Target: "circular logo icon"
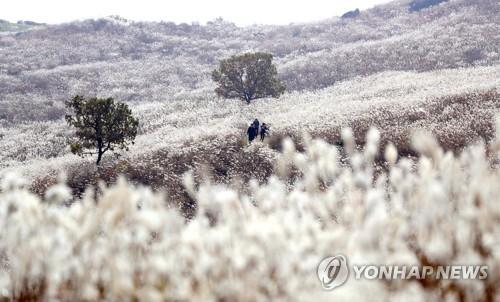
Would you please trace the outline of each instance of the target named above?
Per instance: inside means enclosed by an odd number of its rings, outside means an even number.
[[[337,255],[324,258],[318,266],[317,271],[318,276],[324,290],[328,290],[329,291],[341,286],[347,281],[349,274],[349,270],[348,266],[347,259],[344,255]]]

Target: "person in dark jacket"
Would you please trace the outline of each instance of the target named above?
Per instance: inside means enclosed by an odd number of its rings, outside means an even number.
[[[254,124],[251,124],[248,129],[247,131],[249,144],[257,137],[258,133],[258,128],[255,128]]]
[[[255,128],[257,132],[256,136],[258,134],[259,130],[260,123],[258,119],[256,119],[252,122],[254,123],[252,124]]]
[[[261,142],[263,142],[265,138],[266,137],[269,130],[269,128],[266,123],[262,123],[262,125],[260,131],[260,136]]]

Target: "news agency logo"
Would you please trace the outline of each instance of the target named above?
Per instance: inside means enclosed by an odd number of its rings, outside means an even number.
[[[329,291],[341,286],[346,282],[349,276],[349,269],[347,259],[344,255],[339,255],[328,257],[323,259],[318,266],[317,271],[318,276],[324,290],[328,290]]]
[[[324,290],[330,291],[341,286],[347,282],[351,269],[355,280],[365,279],[366,280],[422,280],[426,279],[443,280],[484,280],[488,278],[488,266],[482,265],[460,265],[436,266],[398,265],[348,265],[347,257],[343,255],[325,257],[319,264],[317,268],[317,274],[322,286]]]

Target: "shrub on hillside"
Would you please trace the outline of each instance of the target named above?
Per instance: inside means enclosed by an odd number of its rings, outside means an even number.
[[[350,11],[347,12],[342,15],[341,18],[344,19],[355,18],[359,16],[360,15],[360,11],[357,7],[357,9]]]

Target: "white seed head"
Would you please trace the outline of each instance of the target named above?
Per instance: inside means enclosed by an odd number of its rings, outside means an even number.
[[[355,147],[355,143],[354,134],[351,128],[344,128],[341,133],[341,137],[344,143],[344,147],[347,153],[349,154],[353,154]]]
[[[389,165],[392,166],[397,162],[398,157],[398,153],[397,149],[394,145],[393,143],[388,143],[385,149],[384,156]]]
[[[21,176],[14,172],[8,172],[1,175],[0,174],[1,178],[1,187],[0,185],[1,190],[5,192],[10,191],[23,189],[26,185],[27,184],[25,180]]]
[[[72,198],[72,193],[70,189],[63,183],[61,183],[51,187],[47,190],[45,194],[45,198],[49,203],[58,204],[63,204],[66,202],[70,201]]]

